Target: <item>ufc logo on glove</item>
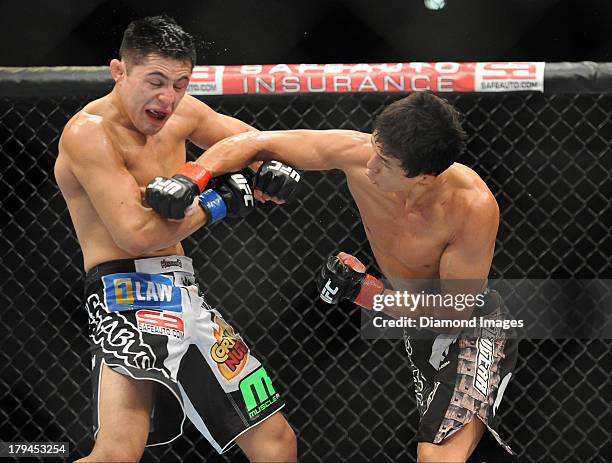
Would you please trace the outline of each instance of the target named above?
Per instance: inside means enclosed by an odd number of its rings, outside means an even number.
[[[254,206],[254,201],[251,189],[246,178],[241,174],[234,174],[230,176],[239,186],[239,188],[245,192],[243,199],[246,206]]]
[[[324,301],[332,305],[333,301],[332,297],[336,295],[339,289],[339,287],[332,288],[331,285],[331,279],[327,281],[327,282],[320,294],[320,298]]]
[[[300,180],[300,174],[295,170],[289,166],[285,165],[278,161],[272,160],[269,165],[269,169],[280,171],[288,175],[297,182],[301,181]]]
[[[156,177],[154,182],[148,186],[153,189],[163,191],[169,194],[174,194],[181,188],[181,184],[178,183],[171,178]]]

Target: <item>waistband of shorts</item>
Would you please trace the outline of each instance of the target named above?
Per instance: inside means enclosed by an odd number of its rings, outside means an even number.
[[[178,272],[182,272],[194,275],[194,271],[192,259],[186,256],[173,255],[169,256],[135,259],[125,259],[108,261],[97,265],[93,267],[86,273],[85,280],[85,288],[105,275],[117,273],[131,273],[162,274]]]

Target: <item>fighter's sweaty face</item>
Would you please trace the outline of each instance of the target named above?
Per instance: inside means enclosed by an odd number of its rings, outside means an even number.
[[[149,55],[144,61],[127,67],[125,76],[122,83],[121,92],[124,107],[131,122],[138,131],[145,135],[151,135],[156,133],[162,128],[173,113],[186,92],[192,70],[191,62],[187,60],[177,60],[156,55]]]

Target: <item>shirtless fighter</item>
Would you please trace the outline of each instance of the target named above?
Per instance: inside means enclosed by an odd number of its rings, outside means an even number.
[[[217,113],[196,99],[185,94],[196,56],[193,38],[168,17],[160,16],[133,21],[125,31],[119,57],[111,61],[110,68],[115,84],[111,93],[88,104],[67,123],[60,140],[55,175],[67,205],[83,254],[86,275],[85,296],[92,350],[95,448],[82,461],[138,461],[146,446],[171,442],[181,434],[186,415],[220,454],[236,442],[251,461],[296,461],[296,439],[293,431],[279,410],[284,406],[266,371],[241,338],[217,311],[208,306],[199,292],[191,258],[185,257],[180,241],[204,225],[227,215],[241,216],[253,206],[251,186],[241,173],[218,178],[213,189],[205,190],[206,203],[182,222],[165,220],[141,202],[141,192],[152,177],[180,172],[178,186],[200,194],[210,178],[204,169],[193,163],[186,163],[185,142],[188,138],[203,149],[230,135],[254,129],[235,119]],[[278,200],[287,199],[287,187],[273,191]],[[166,191],[176,191],[177,185],[167,184]]]
[[[455,162],[465,146],[465,134],[461,127],[457,111],[444,100],[428,93],[415,93],[388,106],[375,120],[373,134],[344,130],[299,130],[240,134],[218,143],[197,161],[214,176],[236,170],[254,161],[274,158],[305,170],[340,169],[345,173],[350,191],[358,207],[375,258],[389,283],[387,289],[379,279],[365,273],[365,267],[354,257],[344,253],[329,257],[317,279],[321,298],[330,304],[346,298],[367,309],[372,309],[375,298],[406,290],[456,296],[459,282],[463,282],[459,290],[474,298],[467,308],[446,310],[439,306],[422,304],[409,310],[395,302],[385,307],[384,312],[392,317],[428,317],[457,320],[476,315],[497,318],[505,311],[497,293],[488,290],[486,284],[491,265],[499,219],[498,204],[484,181],[470,168]],[[469,458],[488,428],[501,446],[493,446],[506,460],[512,452],[497,434],[497,410],[516,361],[516,342],[500,330],[483,331],[471,336],[452,328],[433,331],[426,329],[405,331],[405,341],[421,418],[417,435],[419,462],[461,462]]]

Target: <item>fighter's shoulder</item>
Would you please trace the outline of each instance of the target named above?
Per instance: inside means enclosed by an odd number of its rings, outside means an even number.
[[[452,169],[451,176],[449,183],[451,187],[450,194],[450,210],[455,212],[463,223],[467,220],[474,221],[496,220],[499,215],[499,207],[495,197],[486,184],[475,171],[468,167],[461,164],[456,163],[449,168]]]
[[[178,106],[177,106],[175,114],[181,117],[186,117],[191,119],[205,117],[216,114],[216,112],[206,104],[200,100],[190,95],[185,95],[181,100]]]
[[[371,146],[371,134],[354,130],[342,129],[331,129],[323,131],[333,136],[340,142],[348,144],[356,147],[365,146]]]
[[[91,157],[92,156],[98,157],[105,154],[112,155],[116,154],[114,147],[115,131],[112,123],[103,115],[88,111],[88,107],[85,107],[71,118],[65,127],[60,138],[59,145],[60,155],[66,156],[72,161]]]
[[[198,99],[190,95],[185,95],[181,100],[176,109],[173,116],[173,120],[179,124],[181,134],[184,130],[186,138],[195,128],[206,123],[217,115],[216,111],[206,104]]]
[[[82,110],[73,116],[66,125],[62,133],[60,140],[60,147],[65,151],[71,152],[75,149],[91,146],[109,137],[108,130],[103,117],[98,115],[89,113],[84,110]]]

